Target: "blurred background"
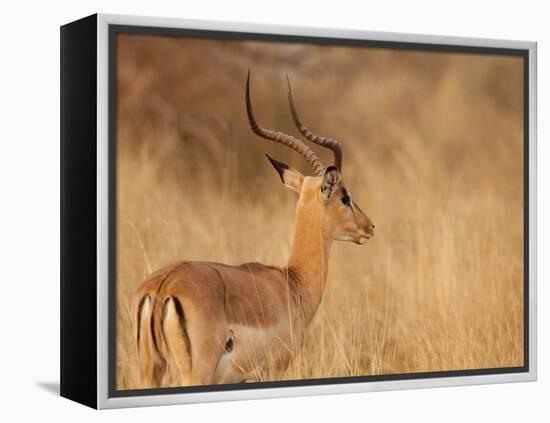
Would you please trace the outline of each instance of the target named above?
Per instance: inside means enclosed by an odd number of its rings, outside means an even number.
[[[285,372],[268,374],[269,379],[294,379],[514,366],[523,365],[523,63],[520,57],[418,52],[398,50],[118,34],[117,203],[117,373],[119,390],[139,387],[130,309],[131,295],[149,273],[175,260],[203,260],[239,264],[248,260],[283,266],[289,252],[296,196],[281,185],[264,152],[308,174],[308,166],[298,154],[252,135],[245,116],[244,89],[247,70],[252,69],[251,93],[256,116],[263,126],[296,135],[286,99],[286,74],[291,80],[296,105],[304,123],[318,134],[340,139],[344,146],[343,179],[355,200],[376,225],[376,236],[364,246],[335,242],[331,255],[327,290],[302,352]],[[331,154],[317,148],[318,154],[328,163]]]

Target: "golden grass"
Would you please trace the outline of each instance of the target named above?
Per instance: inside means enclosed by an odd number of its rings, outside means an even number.
[[[117,140],[117,385],[120,390],[140,387],[129,306],[133,292],[149,273],[173,260],[205,260],[236,264],[250,260],[282,266],[289,251],[296,195],[286,190],[263,156],[265,151],[307,173],[307,167],[297,155],[256,138],[248,129],[244,109],[244,80],[248,66],[253,68],[252,99],[261,124],[295,134],[286,102],[285,73],[290,75],[298,108],[305,123],[320,134],[341,138],[344,145],[344,182],[358,204],[376,224],[376,236],[364,246],[336,242],[332,250],[326,294],[301,351],[285,372],[268,372],[268,379],[294,379],[517,366],[523,364],[523,247],[522,61],[518,58],[294,45],[119,35],[119,94]]]

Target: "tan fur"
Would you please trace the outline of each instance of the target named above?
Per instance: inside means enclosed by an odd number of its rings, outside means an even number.
[[[149,295],[144,295],[139,299],[141,307],[136,309],[136,316],[137,328],[139,335],[136,340],[137,341],[138,355],[140,362],[140,379],[142,387],[159,387],[162,381],[166,367],[165,361],[153,344],[153,339],[150,333],[150,324],[153,313],[152,302],[152,297]]]
[[[164,302],[161,321],[162,329],[162,337],[167,349],[168,360],[175,365],[177,372],[180,376],[180,385],[189,385],[192,380],[191,376],[192,366],[190,344],[190,340],[177,310],[177,306],[173,297],[167,297]]]
[[[287,168],[280,174],[284,182],[285,177],[300,181],[294,233],[291,253],[286,267],[278,268],[256,263],[248,263],[236,266],[205,262],[181,262],[170,265],[154,273],[138,289],[134,297],[134,312],[139,340],[137,344],[141,373],[142,387],[163,386],[167,367],[173,368],[179,376],[179,385],[190,385],[240,382],[259,378],[268,363],[284,369],[303,343],[305,332],[321,301],[326,282],[329,253],[332,241],[338,239],[362,243],[373,234],[373,224],[353,202],[348,208],[340,201],[344,191],[340,180],[331,187],[331,198],[325,198],[320,190],[327,177],[304,177],[293,169]],[[181,306],[181,316],[177,313],[176,300]]]

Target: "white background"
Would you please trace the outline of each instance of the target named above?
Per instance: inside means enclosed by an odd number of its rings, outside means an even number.
[[[231,0],[218,2],[207,0],[183,1],[96,1],[2,2],[0,105],[0,171],[1,197],[0,240],[3,275],[0,285],[0,417],[2,421],[62,420],[77,421],[201,421],[397,421],[450,422],[481,421],[550,421],[550,371],[546,358],[549,354],[548,333],[549,312],[545,308],[548,295],[549,259],[549,232],[548,217],[549,149],[545,142],[549,134],[549,93],[550,57],[547,49],[550,44],[549,13],[543,1],[402,1],[332,1],[324,5],[319,1],[277,0],[268,2]],[[539,343],[539,382],[530,383],[361,394],[133,409],[96,412],[55,395],[59,377],[59,25],[96,12],[131,14],[369,30],[529,40],[539,41],[538,71],[539,215],[538,229]]]

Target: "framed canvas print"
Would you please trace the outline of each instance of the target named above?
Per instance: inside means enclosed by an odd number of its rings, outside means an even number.
[[[109,15],[96,14],[61,27],[61,395],[92,407],[103,408],[536,380],[536,168],[536,44],[532,42],[460,38]]]

